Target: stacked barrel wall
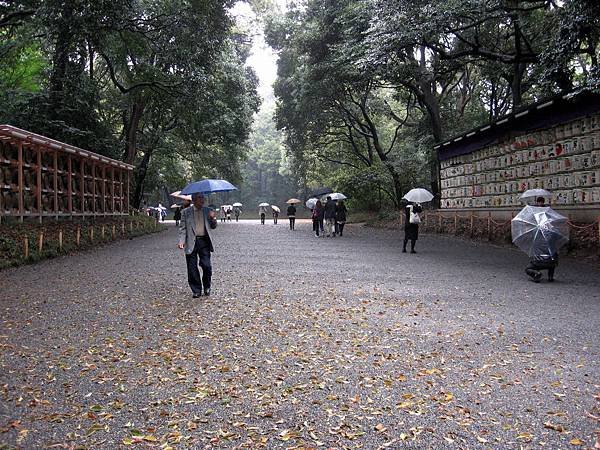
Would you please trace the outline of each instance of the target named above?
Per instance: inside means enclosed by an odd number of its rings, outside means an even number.
[[[501,208],[512,209],[522,206],[519,197],[525,190],[539,188],[553,192],[552,204],[565,209],[600,208],[600,114],[594,114],[548,128],[508,138],[504,142],[486,146],[467,154],[457,156],[441,161],[441,206],[445,209],[462,209]]]

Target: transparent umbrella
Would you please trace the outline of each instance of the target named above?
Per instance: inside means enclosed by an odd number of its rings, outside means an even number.
[[[281,211],[279,207],[275,205],[271,205],[271,208],[278,213],[282,212]]]
[[[539,197],[548,198],[552,198],[552,193],[544,189],[529,189],[531,190],[527,190],[518,198],[521,200],[525,202],[526,202],[531,199],[535,199]]]
[[[415,188],[406,193],[403,198],[411,202],[422,203],[431,201],[435,197],[430,192],[425,189],[421,188]]]
[[[332,200],[344,200],[348,198],[343,194],[338,192],[335,193],[332,193],[327,195],[329,198],[330,196]]]
[[[549,207],[545,207],[525,206],[511,222],[512,241],[531,258],[535,260],[541,260],[550,258],[557,253],[559,249],[569,241],[569,230],[568,219],[555,211]]]
[[[306,203],[305,202],[307,208],[312,209],[314,208],[316,203],[319,200],[316,198],[311,198],[307,200]]]

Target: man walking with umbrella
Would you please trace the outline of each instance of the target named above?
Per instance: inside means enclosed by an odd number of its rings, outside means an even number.
[[[193,293],[193,298],[197,298],[201,296],[204,288],[204,295],[210,295],[211,289],[212,268],[211,263],[211,254],[214,250],[208,229],[214,229],[218,226],[214,211],[204,206],[205,195],[201,193],[192,193],[192,206],[183,210],[181,217],[181,222],[179,230],[179,237],[178,248],[184,249],[187,263],[188,282]],[[201,278],[198,266],[198,262],[202,270],[202,276]]]

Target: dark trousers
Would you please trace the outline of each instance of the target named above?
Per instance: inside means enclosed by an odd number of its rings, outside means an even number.
[[[187,269],[188,275],[188,282],[194,294],[201,294],[203,289],[210,289],[211,285],[212,269],[211,262],[210,245],[207,237],[196,238],[194,249],[191,254],[186,254]],[[198,263],[202,269],[202,278],[200,275]]]
[[[289,220],[290,226],[290,230],[294,230],[295,228],[295,219],[296,221],[295,217],[290,217]]]
[[[264,226],[265,222],[265,215],[266,214],[262,213],[260,215],[261,224],[263,224]]]
[[[533,280],[538,280],[542,277],[541,270],[548,270],[548,279],[553,280],[554,278],[555,266],[549,265],[539,265],[534,262],[530,262],[525,271]]]
[[[414,251],[416,240],[414,239],[410,239],[407,237],[405,237],[404,240],[403,247],[403,251],[406,251],[406,247],[409,240],[410,240],[411,244],[411,251]]]
[[[343,231],[345,224],[345,222],[336,222],[337,229],[336,232],[339,233],[340,236],[343,236]]]
[[[274,224],[277,224],[278,216],[276,215],[273,216]]]
[[[316,236],[319,236],[319,232],[324,232],[323,223],[323,219],[313,219],[313,231],[315,232]]]

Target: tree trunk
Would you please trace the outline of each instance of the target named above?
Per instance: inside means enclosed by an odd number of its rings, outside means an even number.
[[[123,159],[126,164],[134,164],[137,153],[137,135],[141,119],[142,119],[145,107],[145,100],[139,96],[135,98],[135,99],[128,112],[124,117],[124,124],[125,144],[124,155]]]
[[[136,181],[133,200],[132,204],[134,208],[139,209],[143,196],[144,191],[143,188],[144,183],[147,172],[148,165],[150,161],[153,151],[153,147],[146,150],[139,166],[137,167],[135,175],[135,181]]]
[[[67,76],[67,70],[69,55],[72,45],[73,36],[69,25],[73,15],[73,7],[71,2],[65,2],[62,12],[62,17],[57,24],[57,30],[54,51],[52,59],[52,70],[49,81],[49,118],[56,121],[60,116],[65,95],[64,88],[65,80]]]

